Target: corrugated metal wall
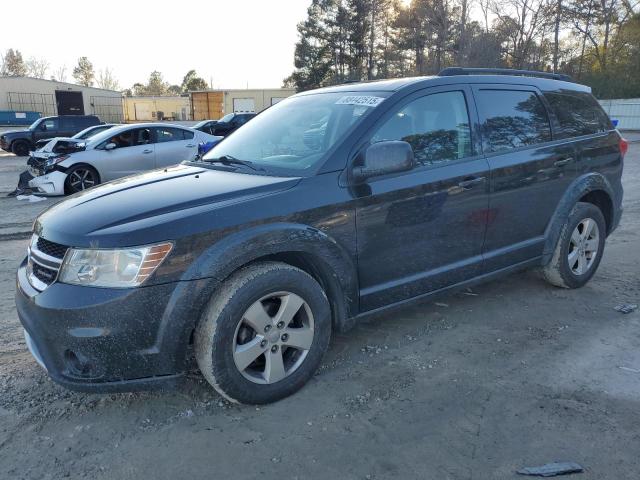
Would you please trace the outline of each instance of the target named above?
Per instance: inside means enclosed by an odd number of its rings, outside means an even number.
[[[600,100],[600,103],[611,119],[616,119],[619,121],[618,128],[624,130],[640,130],[640,98],[636,99],[624,99]]]

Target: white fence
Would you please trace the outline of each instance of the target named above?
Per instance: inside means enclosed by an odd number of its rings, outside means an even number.
[[[640,98],[634,99],[624,99],[600,100],[600,103],[611,119],[618,119],[618,128],[622,130],[640,130]]]

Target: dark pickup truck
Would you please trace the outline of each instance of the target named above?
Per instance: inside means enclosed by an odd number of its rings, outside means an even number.
[[[92,188],[53,206],[35,221],[31,243],[17,273],[16,308],[31,352],[55,381],[74,389],[105,392],[166,385],[193,370],[193,356],[205,379],[228,400],[258,404],[277,400],[301,388],[319,367],[333,332],[347,330],[360,317],[414,300],[428,298],[520,269],[539,268],[549,283],[567,289],[582,287],[595,275],[609,234],[617,227],[621,216],[623,159],[628,146],[588,89],[561,75],[521,71],[447,69],[437,76],[342,85],[297,94],[269,108],[213,148],[201,160],[133,176]]]
[[[44,117],[35,121],[28,129],[5,131],[0,137],[0,148],[8,152],[11,152],[18,156],[24,156],[28,155],[29,151],[34,150],[37,142],[44,139],[48,139],[56,137],[70,137],[90,126],[97,125],[101,123],[98,117],[94,115],[75,115],[73,116],[58,116]]]

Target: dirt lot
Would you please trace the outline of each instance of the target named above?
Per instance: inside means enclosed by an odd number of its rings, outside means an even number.
[[[26,235],[36,214],[52,201],[30,204],[7,198],[0,199],[0,479],[58,479],[64,477],[102,479],[228,478],[449,479],[514,479],[516,468],[567,459],[585,465],[584,479],[638,479],[640,461],[640,310],[625,316],[612,308],[623,302],[640,304],[640,145],[635,144],[627,157],[625,176],[625,212],[621,226],[609,240],[601,268],[589,285],[575,292],[549,287],[533,272],[516,275],[432,302],[389,312],[361,323],[352,333],[335,338],[320,373],[297,395],[264,408],[228,405],[195,373],[177,390],[152,393],[89,395],[69,392],[51,382],[27,352],[13,304],[14,271],[26,248]],[[0,155],[0,193],[9,191],[24,160]]]

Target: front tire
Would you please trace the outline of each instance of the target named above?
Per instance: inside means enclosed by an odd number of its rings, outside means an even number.
[[[11,151],[17,156],[26,156],[29,154],[30,146],[28,142],[21,140],[17,140],[19,141],[14,141],[11,147]]]
[[[205,379],[223,396],[230,401],[251,404],[261,404],[273,402],[290,395],[297,391],[312,377],[329,345],[331,333],[331,314],[328,300],[322,288],[314,278],[298,268],[280,262],[263,262],[244,267],[228,278],[212,299],[198,325],[195,335],[195,352],[198,365]]]
[[[552,258],[549,264],[543,268],[543,274],[546,280],[553,285],[564,288],[579,288],[586,284],[596,272],[603,255],[606,233],[606,223],[603,215],[599,208],[590,203],[578,202],[574,207],[563,227]]]
[[[67,176],[64,184],[65,194],[73,194],[87,189],[99,184],[100,180],[98,172],[93,167],[86,165],[77,165],[70,168],[67,172]]]

